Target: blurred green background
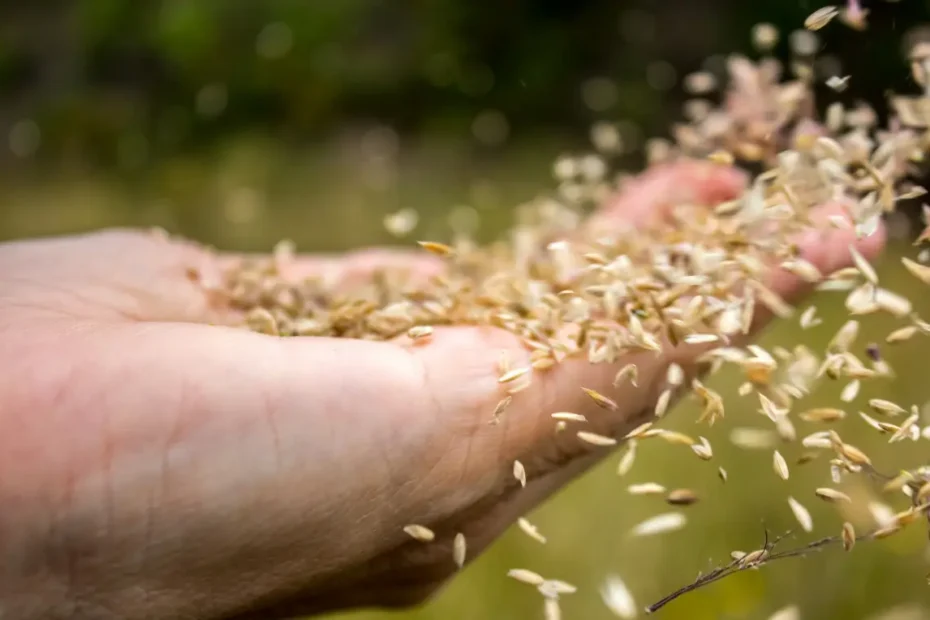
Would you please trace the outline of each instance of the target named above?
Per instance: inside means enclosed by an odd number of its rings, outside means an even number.
[[[622,0],[510,0],[493,4],[458,0],[119,0],[4,1],[0,4],[0,240],[81,231],[114,225],[156,225],[228,249],[263,250],[285,236],[307,251],[325,251],[392,242],[382,226],[383,216],[409,206],[421,214],[417,237],[443,239],[453,207],[468,205],[481,214],[480,237],[496,236],[510,220],[512,206],[550,189],[551,162],[560,154],[584,151],[594,121],[617,122],[626,147],[616,166],[636,170],[643,137],[662,135],[684,99],[679,78],[701,67],[719,71],[724,53],[751,52],[749,28],[761,20],[782,28],[782,54],[789,34],[817,4],[802,1]],[[812,488],[829,483],[823,462],[794,468],[790,482],[781,482],[771,471],[771,451],[745,452],[726,443],[731,427],[765,425],[735,394],[733,376],[714,380],[729,398],[728,420],[709,434],[718,454],[713,463],[699,462],[686,450],[644,443],[635,469],[623,481],[615,476],[616,456],[529,516],[550,541],[544,546],[513,530],[425,607],[400,614],[350,613],[355,620],[541,618],[541,599],[531,588],[505,578],[506,569],[519,566],[573,582],[581,589],[563,600],[566,619],[610,618],[596,593],[607,572],[622,575],[643,607],[726,559],[730,550],[758,547],[764,524],[776,533],[795,526],[784,497],[792,493],[811,509],[819,532],[838,532],[840,517],[812,496]],[[849,556],[833,550],[733,577],[672,603],[657,617],[671,619],[762,618],[786,604],[797,603],[805,618],[930,618],[926,533],[916,528],[901,537],[859,547]],[[930,10],[924,0],[872,1],[873,28],[863,35],[832,26],[821,34],[826,49],[818,71],[854,75],[845,99],[881,103],[887,88],[913,89],[902,53],[902,39],[927,29]],[[626,484],[646,481],[690,487],[702,494],[684,531],[653,539],[631,539],[627,532],[636,522],[664,508],[660,499],[626,495]],[[850,412],[875,395],[923,406],[925,373],[919,343],[887,350],[897,378],[865,387]],[[766,336],[766,344],[823,346],[843,319],[843,306],[823,296],[825,325],[803,334],[793,322],[779,325]],[[926,459],[928,442],[899,444],[890,452],[852,416],[840,429],[860,446],[884,454],[886,471]],[[930,317],[930,299],[898,268],[896,256],[911,249],[898,240],[880,267],[888,287],[910,294],[925,318]],[[695,408],[687,402],[676,409],[672,425],[692,433]],[[870,319],[859,344],[881,339],[892,323]],[[834,402],[841,386],[827,385],[810,402]],[[726,486],[715,475],[720,463],[731,472]],[[893,220],[891,229],[899,238],[905,223]],[[800,452],[783,448],[790,463]]]

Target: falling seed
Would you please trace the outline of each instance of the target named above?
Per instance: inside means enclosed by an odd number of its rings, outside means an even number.
[[[637,388],[638,370],[636,364],[631,364],[624,365],[617,373],[613,381],[614,387],[618,387],[624,380],[629,379],[630,383]]]
[[[609,398],[592,389],[582,387],[581,389],[601,408],[611,411],[616,411],[620,409],[616,402]]]
[[[845,386],[841,392],[840,399],[844,402],[848,403],[854,401],[860,390],[861,383],[859,379],[854,379]]]
[[[668,442],[672,444],[681,445],[693,446],[695,443],[694,439],[688,435],[680,432],[663,429],[657,429],[656,435]]]
[[[523,517],[517,519],[518,526],[524,533],[538,542],[544,544],[548,541],[543,535],[539,533],[538,528]]]
[[[906,410],[899,405],[890,401],[883,399],[873,398],[868,401],[868,405],[873,411],[890,416],[895,416],[906,412]]]
[[[409,338],[415,341],[424,340],[431,336],[433,333],[433,328],[430,326],[415,326],[408,329],[407,334]]]
[[[907,341],[917,334],[919,330],[916,326],[911,325],[900,328],[893,331],[886,337],[885,341],[890,344]]]
[[[627,433],[624,437],[626,439],[632,439],[639,438],[643,437],[645,432],[651,429],[653,425],[653,421],[649,421],[639,425],[632,430]]]
[[[666,497],[666,502],[672,505],[677,505],[684,506],[691,505],[697,502],[699,498],[694,492],[688,489],[677,489],[670,491]]]
[[[515,460],[513,464],[513,475],[516,480],[520,482],[521,487],[526,487],[527,479],[525,468],[523,464],[519,460]]]
[[[544,598],[544,620],[561,620],[562,618],[560,603],[557,598]]]
[[[684,514],[671,512],[658,515],[650,518],[640,523],[633,528],[632,535],[641,537],[660,534],[678,530],[684,527],[687,521]]]
[[[769,616],[767,620],[801,620],[801,615],[798,606],[794,605],[789,605],[778,610]]]
[[[571,594],[577,592],[577,587],[567,582],[556,579],[548,579],[544,581],[544,583],[539,585],[538,589],[542,595],[548,598],[557,599],[563,594]]]
[[[551,414],[551,418],[558,420],[576,422],[587,422],[587,419],[584,415],[570,412],[558,412]]]
[[[813,523],[812,518],[808,510],[799,502],[794,497],[789,497],[788,502],[794,516],[804,531],[811,532],[813,528]]]
[[[822,487],[815,489],[815,494],[823,500],[831,502],[837,502],[842,501],[847,502],[851,502],[851,498],[844,493],[828,487]]]
[[[669,385],[676,387],[680,386],[683,384],[685,376],[682,367],[676,363],[669,364],[666,374],[666,379]]]
[[[819,30],[826,26],[832,20],[839,15],[839,10],[834,6],[825,6],[811,13],[804,21],[804,25],[808,30],[815,31]]]
[[[816,306],[809,306],[800,316],[799,322],[802,329],[809,329],[821,323],[821,321],[815,317],[817,309]]]
[[[667,411],[670,401],[672,393],[670,389],[666,389],[658,397],[654,410],[654,415],[659,418],[664,416]]]
[[[422,542],[430,542],[435,539],[435,535],[433,531],[426,527],[420,525],[412,524],[406,526],[403,528],[404,532],[416,540]]]
[[[711,444],[705,437],[701,436],[698,443],[691,445],[691,449],[697,456],[703,460],[709,460],[713,458],[713,452]]]
[[[443,243],[427,241],[418,241],[417,243],[424,249],[439,256],[449,256],[453,254],[453,249],[449,246]]]
[[[617,444],[617,440],[613,438],[587,431],[578,431],[576,434],[578,438],[587,443],[596,446],[613,446]]]
[[[631,439],[628,443],[627,449],[624,453],[619,462],[617,470],[617,474],[620,476],[626,475],[632,468],[635,461],[637,444],[635,439]]]
[[[790,475],[787,462],[778,450],[773,451],[773,467],[776,474],[784,480],[788,480]]]
[[[638,608],[634,599],[630,591],[623,580],[619,576],[613,575],[609,575],[606,579],[600,591],[601,596],[604,603],[611,612],[617,617],[626,620],[634,619],[638,613]]]
[[[458,568],[462,568],[465,564],[467,547],[466,539],[463,533],[460,532],[455,535],[453,542],[453,558],[454,562]]]
[[[801,413],[798,417],[803,420],[809,422],[832,422],[844,419],[847,413],[843,410],[835,408],[814,408]]]
[[[728,474],[726,470],[722,467],[718,467],[718,476],[721,480],[722,482],[726,483],[728,480]]]
[[[878,276],[871,264],[865,259],[853,245],[849,245],[849,250],[854,264],[856,268],[868,282],[874,285],[878,285]]]
[[[842,528],[842,538],[843,546],[846,551],[851,551],[855,544],[856,540],[856,533],[853,525],[848,522],[844,522]]]
[[[730,442],[741,448],[748,449],[771,449],[776,442],[776,437],[771,431],[753,428],[738,427],[733,429],[730,434]]]
[[[646,483],[634,484],[629,486],[627,490],[632,495],[650,495],[663,494],[666,492],[666,488],[660,484],[652,482],[648,482]]]
[[[507,574],[507,576],[521,582],[529,585],[538,586],[545,582],[545,579],[537,573],[526,569],[510,569]]]
[[[925,284],[930,284],[930,266],[923,265],[910,259],[903,257],[901,261],[905,268],[913,275]]]
[[[529,367],[523,367],[511,370],[501,375],[498,379],[498,383],[504,384],[512,382],[527,374],[532,369]]]
[[[842,77],[834,75],[826,80],[826,85],[833,90],[839,92],[843,92],[848,86],[849,81],[851,76],[844,76]]]

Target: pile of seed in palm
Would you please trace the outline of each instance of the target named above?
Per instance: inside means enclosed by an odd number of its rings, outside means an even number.
[[[887,498],[866,502],[875,527],[860,533],[847,520],[830,540],[851,549],[857,540],[883,538],[927,519],[930,502],[930,467],[923,465],[883,476],[864,451],[846,442],[835,429],[799,437],[794,421],[827,424],[844,419],[863,382],[892,374],[878,347],[854,347],[862,316],[881,313],[896,317],[897,325],[885,340],[893,344],[930,334],[930,325],[915,314],[907,297],[884,288],[875,270],[851,245],[848,249],[851,267],[826,275],[801,255],[793,240],[815,225],[851,230],[860,238],[874,234],[886,214],[926,193],[917,183],[930,143],[930,44],[917,44],[911,54],[913,79],[926,93],[889,96],[889,122],[880,127],[877,114],[867,106],[814,105],[816,31],[826,26],[864,29],[866,13],[855,1],[845,8],[819,8],[792,37],[793,56],[787,67],[769,55],[780,34],[769,24],[756,25],[752,37],[763,58],[730,57],[725,86],[708,73],[691,74],[684,83],[695,98],[687,102],[684,122],[672,128],[672,140],[651,140],[646,153],[650,166],[689,157],[757,171],[741,197],[716,205],[677,203],[652,226],[632,231],[605,227],[585,218],[585,210],[617,188],[608,177],[607,157],[616,140],[603,125],[594,142],[602,152],[557,161],[558,192],[521,209],[518,223],[503,241],[483,246],[461,237],[450,244],[421,241],[422,249],[442,257],[444,269],[432,278],[387,270],[351,291],[321,280],[289,281],[278,274],[279,255],[245,263],[229,272],[225,290],[231,303],[245,313],[248,328],[278,336],[320,336],[382,340],[408,337],[428,346],[433,327],[447,325],[491,325],[517,335],[530,351],[531,366],[501,370],[501,416],[510,396],[529,385],[535,373],[548,372],[568,358],[620,364],[627,354],[685,344],[703,346],[702,359],[713,368],[734,364],[745,374],[741,395],[756,394],[760,410],[780,438],[829,455],[830,477],[836,487],[848,476],[866,476]],[[760,312],[787,319],[795,310],[764,283],[773,268],[783,269],[820,289],[843,293],[849,316],[822,353],[801,346],[772,353],[742,341]],[[710,461],[714,455],[709,441],[658,428],[671,398],[689,386],[704,408],[699,421],[711,424],[724,416],[724,399],[697,379],[685,387],[683,369],[672,364],[653,419],[619,439],[579,430],[577,440],[604,446],[626,444],[619,466],[621,476],[633,467],[636,443],[658,436],[689,444],[697,457]],[[890,442],[930,440],[930,425],[921,429],[919,409],[873,398],[858,418]],[[559,617],[558,596],[575,591],[572,585],[516,568],[509,576],[540,588],[549,619]],[[844,383],[837,406],[798,411],[794,406],[822,376]],[[611,577],[604,591],[605,602],[619,617],[633,617],[638,611],[622,581]],[[924,230],[915,243],[915,257],[901,259],[918,287],[930,285],[930,268],[920,246],[930,235]],[[697,502],[694,492],[648,483],[629,487],[633,494],[662,494],[673,507]],[[760,566],[777,554],[770,544],[755,551],[734,554],[732,562],[717,570],[733,572]],[[685,523],[681,512],[665,512],[636,526],[634,534],[645,535],[676,529]],[[811,500],[847,505],[852,498],[837,488],[823,487],[811,491]],[[802,530],[813,530],[811,515],[800,500],[786,498]],[[823,223],[812,222],[813,209],[828,202],[842,207]],[[411,228],[409,212],[388,219],[389,228],[401,234]],[[425,525],[410,524],[407,534],[427,544],[435,537]],[[789,465],[776,448],[771,458],[776,475],[788,479]],[[585,422],[580,414],[553,412],[554,426]],[[813,305],[798,317],[805,330],[821,322]],[[629,363],[619,371],[615,383],[636,382],[637,368]],[[452,553],[459,566],[465,561],[466,541],[459,533]],[[846,88],[849,78],[833,77],[825,85],[838,93]],[[617,407],[608,397],[587,389],[588,396],[606,408]],[[518,526],[537,540],[546,540],[523,518]],[[743,431],[733,442],[751,444],[754,436]],[[525,478],[523,466],[516,462],[513,476]]]

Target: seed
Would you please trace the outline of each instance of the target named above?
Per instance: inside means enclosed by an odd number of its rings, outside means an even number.
[[[780,609],[769,616],[768,620],[801,620],[800,609],[795,605],[790,605]]]
[[[813,522],[810,513],[802,504],[792,497],[788,497],[788,502],[794,516],[804,531],[811,532],[813,528]]]
[[[825,26],[837,16],[839,15],[839,10],[834,6],[825,6],[813,12],[805,19],[804,24],[805,28],[812,31],[819,30]]]
[[[527,535],[540,543],[544,544],[548,541],[544,536],[539,533],[537,527],[524,518],[520,517],[517,521],[519,528]]]
[[[455,535],[453,542],[453,560],[458,568],[462,568],[465,564],[467,548],[466,537],[460,532]]]
[[[826,85],[830,88],[838,92],[844,91],[847,87],[851,76],[844,76],[842,77],[834,75],[826,80]]]
[[[778,450],[773,451],[773,467],[776,474],[786,481],[789,477],[789,470],[786,462],[784,458]]]
[[[660,484],[652,482],[646,482],[648,483],[643,483],[631,485],[628,488],[628,492],[632,495],[647,495],[664,494],[666,491],[665,487]]]
[[[684,506],[693,504],[697,502],[699,498],[694,492],[688,489],[676,489],[669,492],[666,498],[666,502],[672,505],[680,505]]]
[[[512,401],[512,396],[509,395],[504,398],[500,400],[496,406],[492,415],[492,423],[497,423],[504,412]]]
[[[693,452],[700,458],[703,460],[709,460],[713,458],[713,452],[711,444],[705,437],[701,436],[699,439],[700,443],[696,443],[690,446]]]
[[[632,531],[632,536],[647,536],[660,534],[678,530],[684,527],[686,523],[686,519],[684,515],[680,513],[670,512],[651,517],[635,526]]]
[[[413,340],[424,340],[433,334],[433,328],[430,326],[415,326],[410,328],[407,332],[408,337]]]
[[[544,598],[544,620],[562,620],[561,608],[558,599],[554,598]]]
[[[453,254],[453,249],[449,246],[443,243],[428,241],[418,241],[417,243],[424,249],[436,255],[445,257]]]
[[[526,569],[510,569],[506,575],[516,580],[529,585],[538,586],[544,583],[545,579],[537,573]]]
[[[820,324],[821,321],[815,317],[816,311],[817,310],[816,306],[810,306],[800,316],[799,322],[802,329],[808,329],[817,325]]]
[[[636,453],[636,439],[630,439],[627,449],[621,458],[618,465],[617,473],[620,477],[626,475],[632,468],[635,461]]]
[[[657,417],[663,417],[667,411],[670,402],[671,394],[670,390],[666,388],[659,396],[655,405],[654,414]]]
[[[498,383],[504,384],[512,382],[527,374],[532,369],[529,367],[524,367],[520,368],[517,368],[504,373],[498,379]]]
[[[871,264],[858,252],[854,246],[850,245],[849,250],[854,264],[856,268],[868,282],[874,285],[878,285],[878,276]]]
[[[578,438],[587,443],[597,446],[613,446],[617,444],[617,440],[613,438],[587,431],[578,431],[576,434]]]
[[[930,267],[923,265],[905,257],[902,257],[901,261],[905,268],[913,275],[925,284],[930,284]]]
[[[614,387],[618,387],[624,380],[629,379],[630,383],[635,387],[637,387],[638,369],[636,365],[631,363],[624,366],[617,372],[613,381]]]
[[[918,328],[912,325],[900,328],[893,331],[886,337],[885,341],[890,344],[893,343],[902,342],[910,339],[918,333]]]
[[[587,419],[584,415],[570,412],[558,412],[551,414],[552,418],[557,420],[577,422],[587,422]]]
[[[672,444],[693,446],[695,443],[694,439],[687,435],[676,431],[671,431],[663,429],[657,429],[657,435],[666,441]]]
[[[420,525],[412,524],[404,527],[402,530],[414,539],[420,542],[430,542],[435,539],[435,535],[433,531],[426,527]]]
[[[775,436],[771,431],[753,428],[734,428],[730,434],[730,442],[737,446],[746,449],[770,449],[775,443]]]
[[[728,480],[728,474],[726,470],[722,467],[718,467],[718,476],[721,480],[722,482],[726,483]]]
[[[601,408],[611,411],[616,411],[620,409],[616,402],[609,398],[592,389],[582,387],[581,389]]]
[[[845,386],[841,392],[840,399],[844,402],[848,403],[854,401],[860,390],[861,383],[858,379],[854,379]]]
[[[741,565],[746,566],[761,563],[766,559],[768,552],[766,549],[757,549],[742,556],[739,561]]]
[[[803,420],[809,422],[834,422],[845,418],[846,412],[840,409],[832,408],[813,408],[798,415]]]
[[[624,438],[628,439],[635,438],[639,438],[643,437],[644,433],[649,430],[653,426],[653,422],[649,421],[642,424],[638,426],[626,434]]]
[[[635,618],[638,613],[638,608],[634,599],[624,581],[619,577],[615,575],[609,575],[606,579],[600,591],[603,602],[607,607],[616,617],[627,620]]]
[[[897,404],[887,400],[875,398],[869,400],[868,403],[870,408],[877,413],[880,413],[891,416],[895,416],[902,413],[906,413],[906,410]]]
[[[684,372],[681,366],[676,363],[669,364],[666,374],[666,379],[669,384],[676,387],[681,385],[684,381]]]
[[[856,447],[852,445],[843,443],[839,447],[838,452],[844,457],[851,462],[858,465],[870,465],[871,461],[866,454]]]
[[[851,502],[851,498],[844,493],[828,487],[821,487],[816,489],[815,490],[815,494],[823,500],[831,502],[839,502],[837,501]]]
[[[525,487],[527,482],[527,478],[525,468],[523,464],[519,460],[515,460],[513,464],[513,474],[514,478],[520,482],[521,487]]]

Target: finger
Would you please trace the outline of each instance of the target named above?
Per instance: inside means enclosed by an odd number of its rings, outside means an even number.
[[[673,204],[686,204],[713,205],[735,198],[741,194],[747,183],[747,175],[737,168],[704,161],[686,159],[653,168],[632,180],[613,198],[609,200],[592,219],[592,224],[609,228],[619,226],[645,226],[661,218]]]

